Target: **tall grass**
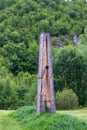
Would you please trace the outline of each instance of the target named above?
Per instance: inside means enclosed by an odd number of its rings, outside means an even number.
[[[24,129],[25,130],[87,130],[87,123],[76,118],[68,115],[57,114],[43,113],[40,115],[36,115],[36,112],[35,107],[30,107],[26,106],[24,107],[23,107],[19,109],[9,116],[11,117],[11,118],[16,120],[17,121],[21,123],[21,125]]]
[[[2,113],[2,115],[0,112],[0,130],[24,130],[23,126],[20,125],[20,122],[16,121],[16,120],[11,118],[11,117],[6,114]]]

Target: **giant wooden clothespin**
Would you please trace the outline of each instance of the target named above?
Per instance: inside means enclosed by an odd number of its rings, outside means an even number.
[[[51,46],[50,43],[50,35],[48,33],[44,33],[40,35],[40,46],[39,61],[38,76],[38,81],[37,96],[37,114],[41,114],[39,113],[44,112],[47,110],[45,109],[49,109],[50,112],[53,113],[56,111],[55,105],[54,90],[53,76],[52,63],[51,49],[50,46]]]

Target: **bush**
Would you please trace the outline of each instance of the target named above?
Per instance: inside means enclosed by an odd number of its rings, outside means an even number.
[[[35,105],[36,101],[36,94],[37,90],[36,92],[37,88],[37,75],[33,74],[32,75],[27,72],[23,73],[25,72],[20,72],[16,78],[17,82],[16,81],[17,89],[16,88],[18,96],[17,106],[31,105]]]
[[[78,106],[78,99],[76,95],[73,91],[72,89],[65,89],[61,92],[57,92],[56,95],[56,107],[59,109],[70,109]]]
[[[3,68],[1,69],[0,70],[0,109],[15,109],[21,106],[28,105],[35,105],[36,100],[36,96],[37,82],[37,75],[32,74],[34,75],[32,75],[27,72],[23,73],[25,72],[20,72],[16,77],[11,73],[7,72],[9,71]]]
[[[80,52],[78,48],[72,46],[69,46],[65,47],[61,49],[56,52],[53,58],[54,75],[55,91],[58,92],[56,91],[61,91],[66,87],[67,89],[67,85],[69,89],[71,89],[77,94],[79,102],[80,105],[84,105],[86,100],[85,97],[85,91],[87,87],[86,81],[87,77],[86,79],[87,72],[86,70],[87,64],[86,60],[82,53]]]

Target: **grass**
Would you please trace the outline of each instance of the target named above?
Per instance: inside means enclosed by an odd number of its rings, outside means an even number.
[[[25,129],[26,130],[59,130],[57,129],[62,130],[86,130],[87,128],[87,123],[85,121],[81,121],[81,120],[76,118],[69,115],[64,115],[67,113],[61,114],[57,114],[43,113],[40,115],[36,115],[36,112],[34,107],[29,107],[25,106],[25,107],[19,109],[14,113],[12,114],[14,115],[11,115],[12,118],[20,122],[21,122],[21,124]]]
[[[83,121],[83,118],[87,113],[87,108],[85,109],[76,110],[62,111],[57,111],[57,113],[56,114],[44,113],[40,114],[42,115],[36,115],[36,112],[35,107],[30,107],[27,106],[23,107],[15,111],[0,111],[0,130],[86,130],[87,128],[87,122],[86,124],[87,119],[86,117]],[[81,116],[81,118],[82,120],[78,119],[80,114]],[[76,116],[78,118],[76,118],[72,116]],[[84,114],[82,117],[81,113],[82,114]]]
[[[73,110],[61,110],[57,111],[57,113],[62,114],[67,114],[78,118],[87,122],[87,108],[81,108],[83,109]]]
[[[11,111],[0,111],[0,130],[24,130],[21,126],[19,122],[18,122],[14,119],[12,119],[9,115],[10,112],[11,114]]]

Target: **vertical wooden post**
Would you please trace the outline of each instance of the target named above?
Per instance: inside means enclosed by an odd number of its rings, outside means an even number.
[[[44,34],[41,34],[40,37],[40,46],[39,59],[38,73],[38,82],[37,95],[37,113],[39,114],[41,111],[41,105],[42,99],[41,95],[42,83],[42,66],[43,56],[42,58],[43,50],[43,38]]]
[[[54,88],[53,75],[52,62],[51,48],[50,39],[50,34],[47,34],[47,44],[48,46],[47,47],[48,51],[47,49],[48,55],[48,67],[49,65],[48,74],[49,82],[50,94],[50,99],[51,97],[50,101],[51,99],[51,104],[50,109],[53,114],[56,110],[55,103],[54,92]]]
[[[52,65],[52,59],[50,45],[51,47],[50,42],[50,36],[51,35],[47,34],[44,33],[40,35],[40,48],[39,59],[38,74],[38,81],[37,96],[37,114],[40,114],[40,112],[45,112],[46,110],[46,106],[50,111],[50,112],[54,113],[56,110],[55,105],[54,90],[53,76]]]

